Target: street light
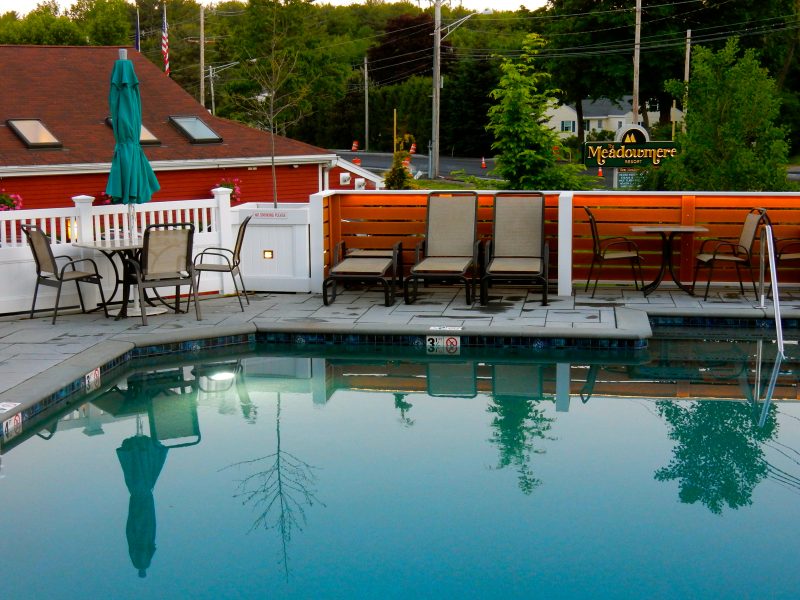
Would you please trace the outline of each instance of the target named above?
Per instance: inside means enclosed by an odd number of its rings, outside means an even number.
[[[433,94],[431,147],[430,166],[430,178],[439,177],[439,152],[440,146],[439,131],[441,88],[441,41],[468,19],[478,14],[488,15],[493,13],[492,9],[471,13],[443,27],[441,21],[441,7],[443,0],[435,0],[434,50],[433,63]],[[441,34],[444,29],[444,35]]]

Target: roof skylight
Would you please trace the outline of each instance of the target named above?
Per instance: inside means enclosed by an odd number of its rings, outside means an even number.
[[[141,145],[157,145],[161,143],[159,139],[142,123],[140,133],[140,141],[139,139]],[[113,126],[111,117],[107,117],[105,121],[108,126]]]
[[[62,144],[44,125],[39,119],[10,119],[5,122],[23,142],[29,148],[60,148]]]
[[[178,129],[181,133],[187,137],[191,143],[215,143],[222,142],[222,138],[216,133],[198,117],[194,116],[170,116],[169,119]]]

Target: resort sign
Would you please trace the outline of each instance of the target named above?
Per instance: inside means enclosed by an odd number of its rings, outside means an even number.
[[[630,125],[625,129],[620,129],[617,133],[615,141],[595,142],[589,142],[585,144],[584,161],[585,167],[648,167],[660,165],[664,160],[677,156],[677,147],[673,141],[657,141],[651,142],[645,129],[635,125]]]

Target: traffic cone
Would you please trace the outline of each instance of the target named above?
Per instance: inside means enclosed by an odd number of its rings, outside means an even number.
[[[411,154],[415,154],[416,152],[416,143],[412,143],[409,152]]]
[[[352,144],[351,151],[354,152],[358,151],[359,147],[359,143],[358,140],[354,140]]]
[[[487,168],[486,161],[485,162],[485,157],[482,157],[481,166],[483,169]]]
[[[603,177],[603,170],[601,165],[598,169],[598,173],[597,176],[599,177]]]

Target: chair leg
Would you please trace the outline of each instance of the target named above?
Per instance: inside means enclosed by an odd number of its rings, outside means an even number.
[[[139,300],[141,307],[141,313],[142,323],[145,327],[147,324],[147,312],[143,304],[141,304],[144,297],[144,289],[141,284],[141,282],[137,282],[137,287],[139,296]]]
[[[198,292],[199,286],[194,285],[194,278],[192,275],[189,293],[194,299],[196,318],[198,321],[202,320],[201,311],[199,303]]]
[[[248,305],[250,304],[249,297],[248,297],[243,278],[242,274],[241,269],[238,269],[238,272],[240,280],[242,293],[243,294]]]
[[[30,319],[34,319],[34,311],[38,292],[39,286],[39,282],[37,278],[37,280],[34,292],[32,305],[30,313]]]
[[[99,292],[101,299],[101,304],[103,308],[105,317],[107,318],[109,317],[107,304],[105,298],[104,293],[102,287],[102,281],[101,279],[98,283]]]
[[[62,286],[63,285],[60,280],[58,285],[56,298],[53,317],[52,324],[55,325],[58,313],[58,309],[59,305]]]
[[[389,283],[385,278],[378,279],[382,285],[384,289],[385,301],[385,307],[391,307],[394,303],[394,285]]]
[[[694,276],[691,289],[692,293],[692,295],[696,295],[695,294],[696,285],[700,268],[700,262],[696,262],[695,266],[694,275]]]
[[[331,302],[335,301],[337,283],[335,279],[328,277],[323,282],[323,302],[325,306],[329,306]],[[332,294],[329,300],[328,293],[328,289],[330,286],[332,289]]]
[[[754,293],[757,300],[758,298],[758,290],[756,284],[753,270],[752,265],[748,264],[749,272],[750,270],[751,280],[753,285]]]
[[[707,284],[704,296],[704,301],[707,300],[708,295],[710,288],[710,284],[713,272],[713,261],[711,261],[708,266],[708,275]]]
[[[417,297],[418,289],[418,280],[416,276],[412,274],[405,278],[403,288],[404,302],[407,304],[413,304]],[[413,284],[413,297],[410,295],[409,289]]]
[[[82,313],[86,313],[85,305],[83,300],[80,286],[80,282],[76,280],[75,282],[79,299],[79,303],[82,311]]]
[[[591,280],[591,276],[593,272],[595,264],[595,260],[593,256],[593,258],[590,267],[590,269],[587,277],[587,281],[585,287],[584,292],[588,291],[588,288]]]
[[[602,260],[598,265],[598,269],[593,288],[593,292],[592,293],[591,298],[594,298],[598,284],[600,275],[601,275],[603,264]]]
[[[739,263],[735,263],[736,271],[737,272],[737,276],[740,286],[740,291],[743,297],[745,293],[742,278],[741,276],[740,265]]]
[[[490,276],[486,275],[481,279],[480,286],[480,303],[483,307],[488,304],[488,290],[490,282]]]
[[[231,271],[231,275],[236,293],[236,295],[240,305],[241,311],[244,312],[244,308],[236,279],[234,274]]]
[[[630,261],[635,289],[637,292],[639,289],[639,282],[638,284],[636,265],[638,261],[634,258],[631,258]]]

